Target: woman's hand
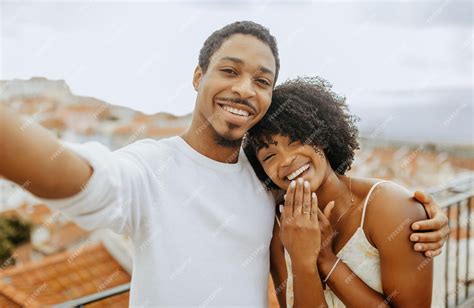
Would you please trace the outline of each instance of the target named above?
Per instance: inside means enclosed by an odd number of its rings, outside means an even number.
[[[321,234],[318,219],[318,206],[315,193],[311,194],[309,182],[298,179],[298,182],[292,181],[286,193],[285,202],[281,218],[281,241],[288,252],[292,262],[292,267],[301,269],[303,268],[316,271],[316,263],[321,243]]]
[[[334,230],[330,222],[330,218],[335,205],[334,201],[330,201],[326,206],[323,213],[318,207],[318,213],[319,223],[321,235],[321,246],[317,262],[318,262],[318,267],[325,262],[331,262],[335,259],[335,255],[333,251],[333,240],[337,234]]]

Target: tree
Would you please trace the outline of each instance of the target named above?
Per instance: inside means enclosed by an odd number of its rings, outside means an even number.
[[[32,224],[29,222],[17,217],[4,217],[0,216],[0,263],[3,265],[11,256],[14,248],[19,245],[30,240],[30,235]]]

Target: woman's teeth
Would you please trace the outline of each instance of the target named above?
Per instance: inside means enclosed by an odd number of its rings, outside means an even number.
[[[311,164],[306,164],[295,171],[289,175],[288,174],[287,179],[291,181],[297,177],[301,174],[308,169],[309,169],[310,165]]]
[[[233,114],[241,116],[247,117],[249,116],[249,112],[242,110],[230,107],[231,106],[224,105],[222,108],[227,111]]]

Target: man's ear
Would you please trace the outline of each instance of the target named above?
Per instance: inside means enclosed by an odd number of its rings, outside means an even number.
[[[193,80],[193,86],[196,91],[198,91],[202,76],[203,75],[201,67],[198,65],[197,65],[194,71]]]

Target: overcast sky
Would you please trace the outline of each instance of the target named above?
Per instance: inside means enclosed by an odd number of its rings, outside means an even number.
[[[472,96],[473,80],[472,70],[473,66],[473,7],[471,1],[358,1],[332,2],[230,1],[183,1],[179,3],[164,2],[123,2],[103,1],[98,3],[82,2],[1,2],[1,54],[0,79],[28,79],[34,76],[65,80],[75,94],[95,97],[114,104],[124,105],[149,113],[165,111],[180,115],[191,112],[195,102],[195,94],[190,82],[201,44],[210,33],[228,23],[238,20],[252,20],[267,26],[278,40],[281,60],[280,81],[300,75],[319,75],[332,82],[336,91],[347,96],[350,106],[366,106],[380,103],[379,97],[388,97],[383,104],[412,104],[412,99],[398,99],[398,94],[428,91],[465,91]],[[421,98],[418,103],[432,103],[431,99]]]

